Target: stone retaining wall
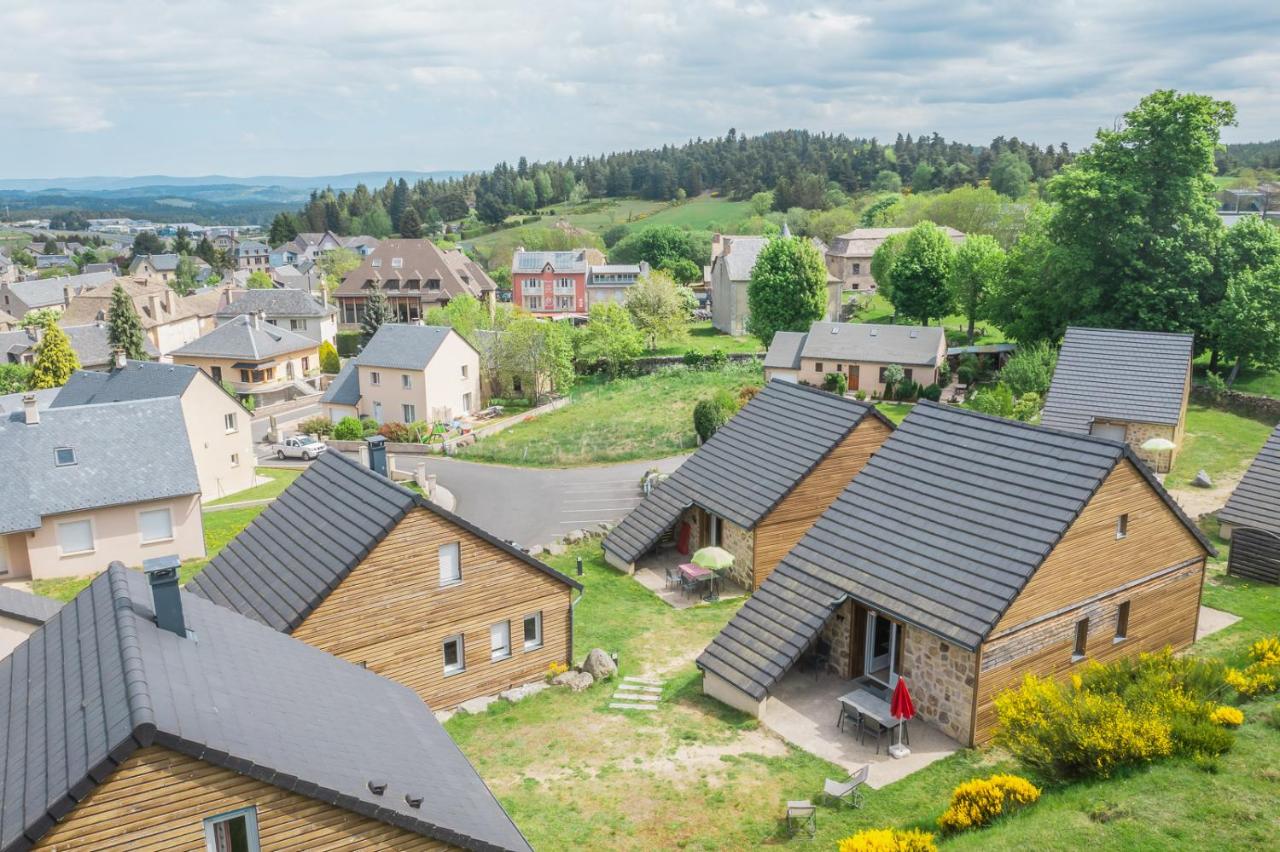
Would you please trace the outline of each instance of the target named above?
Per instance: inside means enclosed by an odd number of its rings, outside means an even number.
[[[1243,416],[1267,420],[1273,423],[1280,422],[1280,399],[1230,390],[1216,392],[1203,385],[1193,386],[1190,398],[1196,402],[1222,408]]]

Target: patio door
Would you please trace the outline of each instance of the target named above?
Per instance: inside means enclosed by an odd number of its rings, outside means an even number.
[[[898,623],[872,610],[868,610],[864,646],[864,672],[866,676],[888,687],[893,687],[896,683],[898,672],[899,627]]]

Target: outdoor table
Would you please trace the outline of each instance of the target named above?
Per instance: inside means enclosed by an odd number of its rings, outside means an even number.
[[[679,570],[682,576],[687,580],[712,587],[718,578],[714,572],[704,567],[691,563],[684,563],[679,565]]]
[[[867,691],[860,688],[839,697],[839,701],[842,705],[851,708],[860,715],[865,716],[876,722],[891,733],[898,726],[904,722],[892,716],[889,703]]]

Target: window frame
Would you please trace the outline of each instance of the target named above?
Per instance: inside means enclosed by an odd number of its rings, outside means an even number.
[[[370,379],[370,384],[373,386],[381,386],[381,376],[379,371],[370,371],[369,375]]]
[[[1078,662],[1087,658],[1087,648],[1089,625],[1089,618],[1085,617],[1076,621],[1074,627],[1072,658],[1072,662]]]
[[[235,412],[229,412],[224,414],[224,434],[233,434],[238,432],[238,419]]]
[[[1126,600],[1118,604],[1117,609],[1115,634],[1112,642],[1119,643],[1125,641],[1129,638],[1129,627],[1131,612],[1131,600]]]
[[[462,581],[461,548],[459,541],[445,543],[439,546],[437,553],[439,580],[439,586],[442,588],[460,585]],[[451,549],[456,555],[454,562],[455,571],[450,578],[446,578],[444,571],[445,564],[444,555],[446,551]]]
[[[140,509],[137,513],[137,521],[139,540],[141,545],[148,545],[173,541],[175,537],[173,513],[171,507],[166,506],[149,509]],[[167,516],[168,537],[148,539],[144,537],[143,524],[144,516],[157,514],[162,512]]]
[[[230,456],[230,466],[237,469],[240,465],[239,453],[232,453]]]
[[[498,662],[509,659],[513,656],[511,637],[511,624],[509,619],[496,622],[490,625],[490,662]],[[504,628],[505,634],[505,645],[495,645],[495,632],[496,628]]]
[[[407,424],[416,422],[416,407],[414,404],[402,403],[402,422]]]
[[[442,641],[442,659],[444,676],[448,677],[466,672],[465,653],[465,643],[464,634],[459,633],[446,636]],[[456,654],[457,661],[450,666],[444,652],[450,644],[456,644],[457,649]]]
[[[261,848],[256,810],[256,806],[251,806],[205,818],[203,822],[206,852],[218,852],[217,840],[214,834],[218,825],[240,818],[244,818],[246,822],[246,835],[250,852],[260,852]]]
[[[1123,513],[1118,516],[1116,522],[1115,538],[1117,541],[1126,539],[1128,535],[1128,531],[1129,513]]]
[[[542,611],[540,611],[525,615],[522,619],[522,644],[523,650],[527,652],[539,649],[543,647],[543,634]],[[527,626],[532,619],[535,629],[535,640],[529,640]]]
[[[55,447],[55,467],[65,467],[74,466],[78,463],[74,447],[63,446],[61,447]],[[64,461],[62,455],[64,453],[70,454],[69,460]]]
[[[57,541],[60,557],[79,556],[96,552],[96,530],[92,516],[79,519],[57,522],[55,526],[55,537]],[[64,550],[61,532],[62,528],[87,523],[89,531],[89,548],[80,550],[70,551]]]
[[[411,373],[401,373],[401,390],[411,390],[413,386]]]

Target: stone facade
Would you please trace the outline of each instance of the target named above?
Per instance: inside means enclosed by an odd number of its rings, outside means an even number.
[[[721,547],[735,556],[733,567],[729,570],[729,577],[735,582],[747,589],[752,589],[754,574],[754,533],[729,521],[721,519]]]
[[[853,661],[851,657],[851,633],[854,622],[854,604],[847,599],[827,621],[821,630],[820,638],[828,643],[831,650],[828,670],[843,678],[851,678],[853,674]]]
[[[1179,444],[1179,437],[1174,426],[1162,424],[1138,423],[1126,423],[1126,443],[1130,445],[1136,455],[1140,458],[1156,473],[1168,473],[1177,451],[1152,452],[1141,449],[1142,444],[1152,438],[1162,438]]]
[[[903,625],[904,635],[900,675],[906,679],[918,717],[932,724],[952,738],[962,743],[969,743],[976,681],[976,667],[974,654],[911,625]]]

